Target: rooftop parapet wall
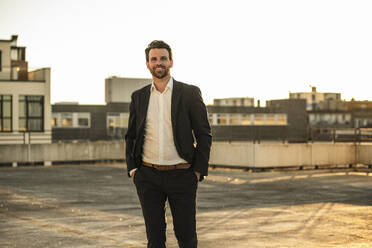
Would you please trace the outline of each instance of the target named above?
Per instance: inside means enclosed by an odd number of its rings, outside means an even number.
[[[212,147],[210,164],[214,165],[218,165],[254,168],[277,167],[298,167],[331,166],[355,164],[372,164],[372,144],[338,143],[320,143],[298,144],[256,144],[245,142],[214,142]],[[125,145],[123,141],[100,141],[98,142],[64,143],[21,145],[0,145],[0,163],[32,162],[55,161],[86,161],[109,160],[121,160],[125,159]]]
[[[98,142],[66,143],[41,144],[21,145],[0,145],[0,163],[12,163],[19,162],[23,163],[30,162],[59,161],[86,161],[109,160],[109,159],[118,160],[125,158],[124,151],[124,142],[116,141],[104,142],[106,141],[100,141]]]
[[[324,166],[356,164],[355,143],[320,143],[298,144],[265,144],[241,143],[235,142],[231,143],[225,142],[215,142],[212,148],[210,164],[255,168],[278,167],[289,167]]]
[[[29,81],[42,81],[42,82],[47,80],[49,76],[50,70],[49,68],[40,68],[42,69],[37,69],[33,71],[28,72],[28,77]]]
[[[372,144],[368,143],[369,144],[364,144],[357,146],[357,159],[360,163],[365,164],[372,165]]]

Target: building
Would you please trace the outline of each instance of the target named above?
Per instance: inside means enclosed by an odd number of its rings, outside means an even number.
[[[286,136],[289,142],[304,142],[308,141],[309,124],[308,119],[308,114],[306,110],[306,101],[303,99],[280,99],[278,100],[270,100],[266,102],[267,108],[278,108],[281,112],[286,113],[287,117],[287,127]]]
[[[321,103],[327,101],[333,101],[331,100],[341,101],[341,93],[324,93],[318,92],[316,91],[316,87],[311,87],[311,92],[301,92],[289,93],[289,98],[292,99],[305,99],[306,101],[306,110],[311,111],[311,110],[315,110],[319,108]]]
[[[349,111],[352,115],[352,121],[353,127],[358,128],[371,128],[372,126],[372,101],[357,101],[353,99],[350,101],[346,102],[348,113]]]
[[[308,112],[309,119],[309,123],[310,127],[315,128],[349,128],[353,127],[352,117],[352,113],[349,112],[344,110],[314,110]]]
[[[105,99],[106,105],[82,105],[72,102],[65,102],[57,103],[52,106],[52,116],[53,142],[72,141],[92,141],[103,140],[124,139],[127,128],[129,115],[129,105],[131,101],[131,95],[134,91],[151,83],[153,79],[145,78],[132,78],[110,77],[105,80]]]
[[[110,77],[105,80],[105,103],[120,103],[124,102],[129,103],[131,102],[131,95],[134,91],[152,83],[152,79],[146,78],[132,78],[114,77]]]
[[[57,103],[52,106],[52,114],[53,142],[70,141],[89,141],[106,140],[123,139],[127,129],[129,114],[129,103],[112,103],[104,105],[80,105],[76,103],[65,103],[59,104]]]
[[[211,105],[207,107],[209,115],[209,119],[212,129],[213,139],[221,141],[264,141],[295,142],[303,142],[307,140],[308,123],[307,122],[306,103],[304,99],[285,99],[283,100],[276,100],[268,101],[266,107],[251,107],[217,106]]]
[[[308,111],[309,119],[309,123],[312,128],[368,128],[372,127],[372,101],[357,101],[353,99],[351,101],[329,100],[324,101],[319,103],[317,108],[312,110]]]
[[[334,100],[335,99],[331,99],[320,102],[315,109],[308,111],[309,120],[309,124],[311,128],[349,128],[353,127],[352,117],[352,113],[348,110],[347,105],[348,105],[346,101]]]
[[[50,68],[45,68],[29,71],[26,59],[26,48],[17,46],[18,35],[14,35],[8,40],[0,40],[0,144],[15,144],[38,143],[51,143],[51,115],[50,92]]]
[[[254,98],[244,97],[234,97],[232,98],[220,98],[214,99],[213,106],[240,106],[253,107],[254,105]]]

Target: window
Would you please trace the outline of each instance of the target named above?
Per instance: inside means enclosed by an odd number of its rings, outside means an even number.
[[[251,125],[252,121],[251,120],[251,115],[249,114],[243,114],[242,117],[241,121],[241,125]]]
[[[71,113],[62,113],[61,116],[61,127],[73,127],[73,114]]]
[[[78,121],[78,126],[81,127],[88,127],[89,125],[89,119],[85,118],[79,118]]]
[[[129,117],[129,113],[108,113],[107,116],[107,128],[127,128],[128,126]]]
[[[43,131],[44,127],[44,96],[19,96],[19,131]]]
[[[53,128],[58,126],[58,116],[57,118],[53,112],[53,114],[51,122],[51,127]]]
[[[218,114],[217,117],[217,125],[227,125],[227,114]]]
[[[0,132],[8,132],[12,131],[12,96],[8,95],[0,95]]]
[[[10,52],[12,53],[10,53],[11,57],[11,60],[15,60],[15,61],[19,60],[18,57],[18,53],[16,48],[12,48]]]
[[[108,113],[107,120],[107,127],[109,128],[113,128],[120,127],[120,115],[119,113],[115,114],[114,113],[110,113],[109,115]]]
[[[237,114],[231,114],[229,120],[229,124],[232,125],[240,125],[239,115]]]
[[[53,128],[90,128],[91,124],[90,112],[61,112],[59,113],[52,113],[52,117],[51,124]]]
[[[80,128],[89,128],[90,126],[90,113],[77,113],[77,126]],[[75,128],[75,125],[74,126]]]
[[[106,121],[107,134],[112,137],[116,137],[120,138],[124,137],[124,133],[123,129],[128,127],[129,113],[108,113],[107,116],[107,123]]]
[[[277,114],[277,125],[287,125],[287,115],[285,114]]]
[[[264,114],[254,114],[254,125],[264,125]]]
[[[268,125],[276,125],[276,115],[274,114],[266,114],[266,120],[265,124]]]
[[[287,114],[275,113],[266,114],[262,113],[242,114],[235,114],[221,113],[219,114],[209,114],[209,120],[212,125],[235,125],[239,126],[262,125],[287,125]]]

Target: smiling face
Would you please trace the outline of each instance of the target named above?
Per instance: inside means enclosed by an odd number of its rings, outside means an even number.
[[[173,60],[170,59],[168,51],[164,48],[154,48],[149,51],[149,59],[146,63],[147,67],[153,76],[154,77],[158,79],[163,79],[170,75],[170,68],[172,68],[173,64]]]

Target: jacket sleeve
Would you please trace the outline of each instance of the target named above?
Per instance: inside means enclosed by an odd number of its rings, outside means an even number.
[[[200,89],[198,87],[194,86],[191,91],[190,98],[190,113],[191,124],[196,141],[196,148],[194,156],[193,165],[194,170],[201,173],[202,176],[208,176],[208,163],[210,155],[211,145],[212,141],[212,137],[211,130],[208,118],[207,110],[202,98]]]
[[[134,152],[135,148],[136,136],[136,112],[135,105],[136,107],[134,94],[132,94],[130,106],[130,111],[129,115],[128,128],[127,132],[125,136],[126,148],[126,159],[128,176],[130,177],[129,173],[132,169],[137,168],[135,161]]]

